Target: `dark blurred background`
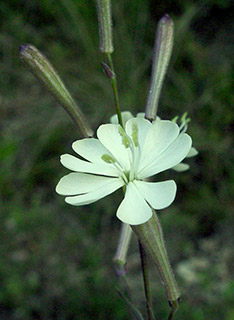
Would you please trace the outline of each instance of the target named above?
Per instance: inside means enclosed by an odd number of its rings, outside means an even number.
[[[113,99],[110,84],[99,64],[105,59],[98,51],[98,33],[95,2],[78,0],[57,0],[27,1],[12,0],[0,2],[0,125],[1,129],[0,150],[0,220],[0,319],[16,320],[21,319],[134,319],[116,291],[118,281],[113,270],[112,259],[116,248],[120,223],[114,215],[121,198],[121,191],[89,206],[73,207],[64,203],[64,199],[56,194],[54,190],[59,179],[68,172],[59,162],[59,155],[71,152],[71,142],[81,137],[67,114],[38,83],[19,58],[18,49],[20,44],[31,43],[43,52],[51,61],[95,129],[114,113]],[[231,128],[233,121],[233,98],[231,88],[231,60],[233,53],[233,31],[231,1],[226,0],[185,1],[113,0],[114,39],[115,49],[113,57],[118,80],[122,109],[134,112],[144,111],[151,71],[151,62],[155,30],[158,21],[166,12],[174,19],[176,34],[172,58],[160,101],[159,114],[162,118],[170,119],[187,111],[192,120],[188,132],[192,136],[194,145],[199,151],[199,155],[187,161],[190,165],[190,170],[184,173],[166,172],[166,176],[175,179],[178,185],[177,199],[172,206],[159,213],[165,236],[170,259],[182,292],[181,305],[175,319],[206,320],[234,320],[233,277],[234,264],[233,243],[233,144]],[[141,310],[145,309],[137,242],[134,236],[128,258],[127,271],[128,282],[135,303]],[[155,268],[152,264],[150,272],[156,319],[166,319],[169,308]]]

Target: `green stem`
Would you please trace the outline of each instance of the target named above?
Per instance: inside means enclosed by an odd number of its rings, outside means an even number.
[[[147,262],[147,258],[145,250],[140,241],[138,241],[139,245],[140,256],[141,260],[141,265],[143,276],[144,288],[146,300],[147,310],[148,320],[155,320],[152,309],[152,301],[150,292],[149,281],[148,266]]]
[[[116,110],[118,118],[119,123],[123,128],[123,123],[121,114],[119,98],[117,85],[117,81],[114,69],[114,67],[111,55],[110,53],[106,53],[107,58],[112,72],[113,72],[113,77],[111,79],[112,86],[114,97]]]
[[[173,320],[173,318],[175,314],[179,307],[179,305],[180,299],[179,299],[175,301],[174,300],[171,304],[170,302],[171,311],[169,315],[167,320]]]

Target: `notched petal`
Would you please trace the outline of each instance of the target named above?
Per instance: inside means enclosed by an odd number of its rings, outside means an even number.
[[[71,155],[67,154],[61,156],[61,162],[63,166],[71,170],[76,172],[87,173],[109,176],[117,177],[119,175],[118,171],[112,164],[108,164],[106,163],[101,159],[102,163],[93,163],[79,159]]]
[[[126,192],[124,198],[119,207],[117,211],[117,217],[123,222],[132,225],[138,225],[144,223],[150,219],[152,215],[152,210],[141,195],[135,186],[131,181],[127,186]]]
[[[56,192],[62,195],[73,195],[84,194],[89,192],[93,192],[100,189],[104,188],[103,190],[112,186],[118,185],[120,188],[123,184],[123,183],[119,178],[105,177],[93,175],[91,175],[83,173],[71,173],[61,178],[56,188]]]
[[[156,182],[134,181],[134,183],[137,188],[142,196],[154,209],[159,210],[163,209],[167,207],[174,201],[176,193],[176,188],[177,190],[176,183],[172,180],[167,180],[169,181],[157,182]]]

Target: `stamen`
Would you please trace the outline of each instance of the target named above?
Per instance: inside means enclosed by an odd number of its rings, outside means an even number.
[[[175,116],[171,121],[177,123],[177,121],[179,118],[179,116]]]
[[[187,118],[187,112],[185,112],[182,116],[180,120],[181,124],[180,127],[180,132],[183,133],[187,131],[188,125],[188,123],[192,120],[189,118]]]
[[[120,125],[119,127],[119,134],[120,134],[122,138],[122,142],[125,147],[125,148],[129,148],[130,147],[130,143],[131,143],[129,138],[122,127]]]
[[[126,185],[128,182],[128,172],[124,172],[124,171],[118,162],[111,156],[107,154],[103,154],[101,157],[101,159],[105,162],[109,164],[113,164],[119,172],[119,176],[124,182]]]
[[[136,123],[134,122],[132,125],[132,139],[135,146],[136,147],[138,147],[139,143],[138,142],[138,127]]]
[[[185,112],[181,117],[180,121],[181,121],[182,124],[185,120],[185,122],[189,119],[190,122],[190,119],[188,118],[187,117],[188,112]]]
[[[115,163],[116,161],[114,158],[107,154],[103,154],[101,158],[104,162],[109,163]]]

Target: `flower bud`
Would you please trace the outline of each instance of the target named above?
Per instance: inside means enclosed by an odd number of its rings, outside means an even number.
[[[29,44],[25,45],[20,45],[20,56],[23,61],[29,68],[32,73],[57,101],[60,105],[61,104],[66,111],[78,127],[81,133],[85,137],[89,137],[93,135],[92,129],[90,127],[84,115],[71,96],[57,73],[46,57],[38,50],[33,46]]]
[[[150,91],[149,91],[147,103],[146,107],[145,118],[151,121],[155,120],[157,113],[158,103],[161,91],[162,86],[165,76],[169,62],[172,50],[173,45],[174,29],[174,24],[171,18],[166,14],[161,19],[158,24],[155,41],[153,61],[153,65],[151,79]]]
[[[130,243],[132,233],[132,229],[131,228],[128,224],[122,223],[121,228],[121,232],[118,245],[117,250],[113,259],[113,260],[115,264],[115,268],[119,276],[120,275],[124,275],[126,271],[125,268],[126,262],[126,258],[128,250]]]
[[[111,69],[106,63],[102,62],[101,63],[101,64],[105,73],[106,74],[108,78],[113,79],[114,79],[115,76],[112,70]]]
[[[97,10],[98,14],[99,34],[99,42],[100,46],[99,47],[101,52],[106,53],[112,53],[114,50],[113,46],[112,33],[112,28],[111,7],[111,1],[109,0],[96,0]]]

